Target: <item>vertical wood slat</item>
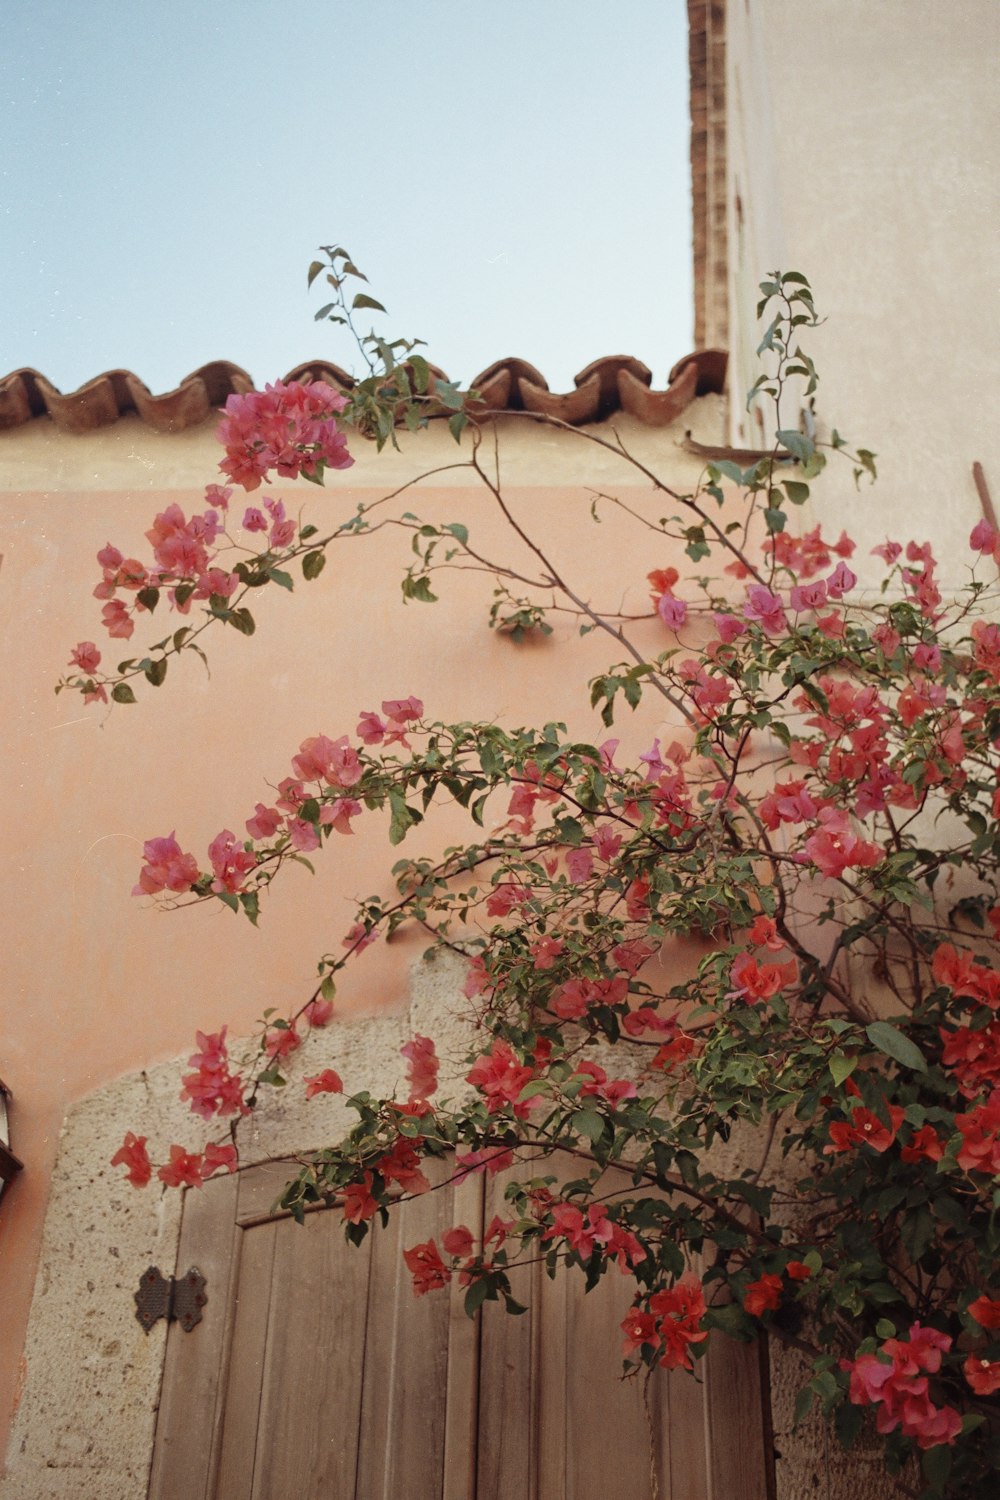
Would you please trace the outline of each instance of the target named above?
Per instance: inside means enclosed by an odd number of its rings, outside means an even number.
[[[339,1216],[321,1212],[308,1215],[302,1226],[289,1219],[245,1231],[249,1235],[271,1234],[274,1244],[267,1339],[251,1500],[315,1500],[355,1494],[361,1391],[359,1352],[364,1348],[367,1289],[370,1270],[370,1239],[359,1248],[345,1245]]]
[[[451,1285],[449,1295],[448,1360],[442,1500],[475,1500],[477,1460],[481,1317],[469,1318],[464,1311],[465,1290],[455,1278]],[[455,1225],[466,1225],[478,1240],[483,1233],[484,1213],[484,1187],[481,1175],[469,1174],[453,1187],[452,1209]]]
[[[241,1232],[228,1378],[224,1398],[225,1406],[218,1473],[211,1500],[250,1500],[259,1435],[259,1420],[269,1320],[271,1312],[271,1286],[275,1246],[274,1223]]]
[[[174,1500],[181,1495],[197,1500],[207,1497],[223,1414],[225,1391],[225,1368],[238,1235],[235,1224],[238,1180],[231,1175],[205,1184],[201,1190],[186,1190],[175,1274],[182,1275],[194,1264],[206,1277],[208,1302],[202,1320],[189,1334],[172,1322],[167,1336],[161,1392],[148,1492],[149,1500]]]
[[[476,1387],[476,1332],[469,1321],[456,1318],[452,1298],[440,1292],[415,1297],[410,1274],[402,1261],[403,1250],[433,1238],[440,1244],[440,1235],[459,1220],[454,1187],[447,1185],[413,1199],[391,1214],[388,1229],[375,1231],[369,1289],[356,1500],[397,1500],[404,1495],[436,1500],[450,1493],[460,1500],[472,1500],[456,1486],[462,1475],[463,1452],[473,1418],[452,1414],[450,1453],[460,1472],[448,1477],[448,1394],[472,1408]],[[423,1166],[432,1183],[446,1183],[452,1169],[451,1163],[429,1163]],[[478,1215],[478,1197],[471,1199]],[[460,1201],[467,1209],[469,1194]]]
[[[710,1474],[710,1500],[729,1500],[729,1496],[739,1496],[741,1500],[773,1500],[773,1447],[769,1440],[769,1393],[762,1378],[766,1366],[761,1345],[742,1343],[714,1334],[703,1363],[706,1368],[706,1443]]]

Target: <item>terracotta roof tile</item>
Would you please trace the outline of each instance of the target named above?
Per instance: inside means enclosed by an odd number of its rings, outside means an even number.
[[[483,415],[514,411],[538,412],[575,425],[602,421],[621,409],[651,427],[672,422],[696,396],[723,390],[727,357],[722,350],[703,350],[686,356],[673,367],[664,390],[653,390],[651,371],[631,356],[607,356],[594,361],[574,378],[574,391],[553,393],[540,372],[522,359],[508,358],[493,363],[470,383],[480,393]],[[156,395],[130,370],[107,371],[70,393],[63,393],[35,369],[18,369],[0,380],[0,430],[21,426],[35,418],[49,417],[61,430],[82,434],[105,426],[132,412],[156,430],[172,433],[207,422],[232,392],[244,393],[254,388],[247,372],[224,360],[200,366],[172,391]],[[319,360],[297,365],[285,380],[322,380],[345,392],[355,384],[352,376],[337,365]],[[444,372],[432,366],[434,374],[444,380]]]

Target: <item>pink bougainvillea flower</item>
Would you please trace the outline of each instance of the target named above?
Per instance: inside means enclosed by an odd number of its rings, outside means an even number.
[[[320,824],[325,827],[329,827],[341,835],[353,835],[351,820],[360,815],[363,809],[362,803],[353,798],[341,797],[323,806],[320,812]]]
[[[400,1053],[407,1061],[407,1081],[409,1088],[410,1100],[430,1098],[437,1088],[440,1065],[433,1040],[416,1033],[412,1039],[400,1047]]]
[[[268,807],[260,802],[256,802],[254,815],[246,821],[245,826],[252,839],[264,840],[273,837],[283,820],[281,813],[277,809]]]
[[[764,1311],[775,1309],[781,1304],[783,1285],[781,1276],[771,1273],[765,1273],[759,1279],[748,1286],[743,1296],[743,1307],[751,1316],[760,1317]]]
[[[219,1145],[212,1143],[208,1143],[205,1148],[201,1169],[202,1178],[206,1179],[216,1172],[223,1169],[230,1173],[236,1172],[238,1165],[238,1155],[235,1146],[231,1144]]]
[[[380,744],[384,739],[387,727],[383,720],[372,711],[366,710],[361,713],[356,732],[362,742],[369,745]]]
[[[298,817],[293,817],[288,820],[287,826],[290,846],[300,853],[309,853],[320,847],[320,837],[316,825]]]
[[[98,669],[102,658],[101,653],[93,642],[84,641],[77,644],[71,654],[68,664],[76,667],[85,673],[92,674]]]
[[[747,590],[747,600],[744,606],[744,617],[751,622],[759,625],[764,632],[769,635],[779,634],[787,625],[780,597],[763,584],[751,584]]]
[[[113,600],[103,606],[102,611],[102,621],[110,636],[117,639],[129,639],[134,632],[134,623],[126,606],[119,600]]]
[[[264,1040],[264,1049],[268,1057],[276,1062],[288,1056],[300,1047],[302,1039],[293,1025],[274,1025],[266,1032]]]
[[[974,527],[969,538],[969,548],[984,554],[992,552],[997,543],[998,537],[996,531],[987,519],[982,519]]]
[[[593,857],[589,849],[585,848],[570,849],[566,856],[567,870],[571,881],[577,885],[581,885],[591,878],[593,871]]]
[[[670,630],[677,631],[686,623],[688,608],[687,603],[665,592],[657,601],[657,612],[663,622]]]
[[[368,930],[362,922],[356,922],[351,927],[342,941],[342,945],[350,950],[357,955],[377,940],[378,932],[376,928]]]
[[[110,1160],[112,1166],[122,1165],[126,1167],[127,1180],[135,1187],[142,1187],[149,1183],[152,1173],[152,1168],[146,1147],[146,1136],[138,1137],[130,1131],[125,1135],[123,1144]]]
[[[173,833],[171,835],[146,841],[143,846],[143,856],[146,862],[141,870],[138,883],[132,889],[132,895],[153,894],[166,890],[179,895],[187,891],[197,882],[200,874],[195,856],[182,852]]]
[[[412,695],[404,699],[383,701],[381,705],[382,711],[387,717],[401,723],[422,718],[424,711],[424,703],[418,698]]]
[[[313,1028],[321,1028],[328,1025],[334,1014],[333,1000],[318,996],[306,1004],[302,1013],[309,1026]]]
[[[311,1099],[319,1094],[328,1093],[338,1094],[343,1092],[343,1083],[339,1073],[328,1067],[318,1074],[304,1079],[306,1099]]]
[[[247,850],[230,830],[224,828],[210,844],[208,852],[215,878],[210,889],[217,893],[234,893],[240,890],[246,875],[257,866],[257,855],[251,850]]]
[[[828,596],[831,600],[838,601],[856,586],[858,580],[856,574],[849,568],[845,562],[841,561],[826,581],[826,588]]]
[[[826,807],[820,810],[820,827],[806,839],[804,846],[805,855],[824,876],[839,877],[849,868],[872,868],[882,862],[883,852],[877,844],[862,839],[853,832],[848,814],[842,810]]]
[[[198,1153],[187,1153],[182,1146],[174,1144],[170,1148],[170,1160],[168,1164],[160,1167],[157,1173],[158,1178],[168,1187],[178,1187],[185,1186],[200,1188],[203,1180],[202,1171],[202,1156]]]
[[[513,882],[502,882],[494,887],[486,903],[487,914],[491,916],[506,916],[516,907],[524,905],[532,899],[533,893],[530,888]]]
[[[246,1113],[241,1076],[230,1069],[225,1039],[227,1028],[223,1027],[219,1033],[207,1034],[200,1031],[196,1033],[198,1049],[188,1060],[193,1072],[183,1077],[180,1099],[190,1101],[192,1111],[207,1120],[217,1114],[223,1116]]]
[[[565,943],[563,939],[546,935],[531,945],[529,950],[534,968],[539,971],[549,970],[553,967],[557,959],[565,950]]]
[[[419,1296],[447,1285],[451,1278],[451,1271],[445,1266],[434,1240],[430,1240],[403,1251],[403,1259],[413,1278],[413,1290],[415,1295]]]
[[[927,1374],[936,1374],[941,1366],[942,1354],[950,1349],[952,1341],[949,1336],[914,1322],[906,1341],[892,1338],[884,1341],[877,1353],[860,1355],[855,1361],[841,1360],[841,1368],[850,1372],[849,1400],[855,1405],[877,1405],[876,1427],[884,1435],[899,1427],[905,1436],[914,1438],[921,1449],[953,1443],[961,1429],[961,1417],[953,1407],[935,1407],[928,1392]]]

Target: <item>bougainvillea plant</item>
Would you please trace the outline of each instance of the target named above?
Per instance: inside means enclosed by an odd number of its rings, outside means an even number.
[[[407,1098],[351,1097],[358,1124],[299,1173],[280,1201],[300,1219],[312,1205],[333,1208],[356,1243],[401,1200],[427,1189],[426,1159],[452,1160],[455,1172],[515,1170],[507,1211],[480,1243],[464,1225],[404,1253],[418,1295],[460,1279],[470,1314],[490,1298],[517,1312],[517,1265],[534,1260],[621,1279],[625,1368],[695,1367],[710,1338],[772,1335],[806,1356],[796,1420],[817,1404],[849,1446],[865,1424],[884,1439],[886,1468],[907,1495],[978,1496],[1000,1460],[1000,969],[995,962],[1000,926],[1000,626],[987,618],[1000,540],[986,521],[971,534],[970,583],[956,598],[943,598],[930,543],[901,537],[878,546],[882,591],[858,590],[851,539],[791,524],[828,460],[851,463],[856,482],[875,478],[873,454],[781,425],[792,391],[811,396],[818,376],[798,340],[816,322],[810,286],[798,273],[774,274],[762,287],[764,373],[752,394],[777,412],[773,449],[745,468],[720,458],[683,494],[633,459],[651,509],[626,513],[649,539],[681,539],[693,576],[658,567],[647,577],[662,648],[641,651],[626,617],[595,612],[511,512],[481,448],[489,428],[475,397],[441,381],[409,342],[359,339],[371,372],[346,396],[319,382],[229,397],[218,435],[226,454],[198,516],[171,506],[153,521],[146,563],[104,546],[96,592],[108,635],[127,641],[160,610],[183,617],[162,639],[108,671],[94,642],[78,643],[62,686],[93,702],[134,703],[136,685],[162,685],[169,665],[225,625],[252,635],[254,590],[317,578],[333,545],[390,522],[412,543],[403,596],[428,603],[448,567],[485,568],[496,582],[490,624],[517,638],[545,629],[551,608],[575,611],[581,632],[604,631],[619,658],[588,685],[594,718],[608,728],[624,708],[672,726],[635,759],[620,758],[617,739],[570,740],[561,724],[438,723],[414,696],[386,700],[300,744],[278,789],[196,857],[171,834],[148,840],[134,892],[170,902],[219,901],[256,924],[267,888],[281,873],[387,808],[391,845],[400,845],[433,802],[451,799],[469,812],[468,839],[439,859],[397,862],[385,898],[365,901],[343,945],[319,958],[316,987],[265,1023],[251,1064],[234,1069],[223,1032],[199,1036],[181,1096],[224,1136],[194,1151],[173,1143],[155,1168],[144,1137],[130,1134],[115,1158],[135,1184],[190,1185],[238,1165],[239,1125],[314,1028],[332,1019],[338,973],[376,939],[412,922],[467,957],[464,1003],[474,1026],[465,1095],[441,1100],[434,1040],[417,1035],[406,1045]],[[268,482],[345,468],[357,437],[384,444],[435,419],[449,422],[466,466],[532,559],[532,569],[484,554],[464,522],[431,526],[386,500],[360,506],[327,535],[290,517]],[[310,268],[332,288],[319,317],[345,323],[375,300],[347,290],[360,273],[340,246]],[[668,988],[656,959],[668,942],[695,934],[704,944],[697,975]],[[568,1147],[581,1163],[577,1180],[560,1184],[545,1162]],[[305,1098],[346,1087],[330,1067],[300,1082]],[[738,1167],[724,1167],[716,1143],[744,1132]],[[607,1189],[610,1164],[631,1175],[632,1192]],[[583,439],[628,454],[592,430]]]

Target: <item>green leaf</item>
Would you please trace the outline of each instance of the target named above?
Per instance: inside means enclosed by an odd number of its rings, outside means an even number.
[[[311,287],[316,278],[324,269],[324,263],[315,260],[310,263],[308,273],[307,286]]]
[[[409,828],[421,820],[420,815],[408,806],[402,793],[397,788],[391,788],[389,792],[389,800],[391,811],[390,836],[390,843],[394,846],[402,842]]]
[[[951,1471],[952,1459],[951,1447],[944,1443],[939,1443],[924,1451],[921,1462],[921,1468],[924,1477],[937,1493],[942,1493]]]
[[[312,551],[304,556],[302,560],[302,571],[304,577],[308,582],[318,577],[326,565],[326,556],[324,551]]]
[[[927,1065],[923,1055],[915,1044],[895,1027],[883,1021],[876,1021],[866,1026],[866,1034],[869,1040],[879,1051],[912,1070],[923,1073],[927,1073]]]
[[[783,481],[782,485],[791,504],[800,505],[809,499],[810,485],[797,481]]]
[[[585,1136],[593,1142],[600,1139],[604,1131],[605,1120],[596,1110],[584,1109],[574,1113],[569,1120],[569,1124],[576,1132]]]
[[[287,572],[277,569],[271,569],[267,575],[272,582],[289,591],[294,590],[294,583],[292,578]]]
[[[464,545],[468,543],[468,538],[469,534],[466,526],[460,523],[449,523],[444,526],[443,530],[451,534]]]
[[[487,1298],[489,1290],[489,1281],[484,1277],[480,1277],[469,1286],[464,1301],[464,1309],[467,1316],[473,1317]]]
[[[828,1059],[828,1067],[836,1086],[841,1086],[854,1070],[857,1062],[857,1057],[848,1057],[840,1053],[834,1053]]]
[[[159,589],[155,587],[147,587],[138,591],[136,598],[138,603],[151,612],[155,609],[160,597]]]
[[[231,610],[228,621],[238,632],[248,636],[254,635],[255,629],[255,622],[248,608],[243,607]]]
[[[161,685],[167,674],[168,662],[165,656],[149,663],[151,664],[145,669],[144,675],[149,682],[155,686]]]
[[[115,702],[123,704],[130,704],[136,702],[135,696],[131,688],[128,684],[120,682],[113,687],[111,697]]]
[[[426,576],[415,577],[407,574],[402,581],[402,591],[404,600],[414,599],[420,602],[436,602],[437,596],[431,591],[429,580]]]
[[[790,454],[800,461],[804,463],[811,458],[815,450],[812,441],[804,435],[794,430],[783,429],[776,432],[777,439]]]

